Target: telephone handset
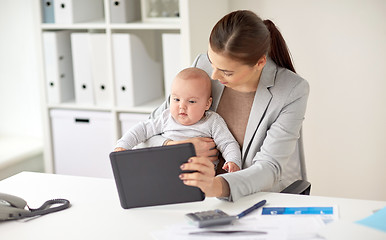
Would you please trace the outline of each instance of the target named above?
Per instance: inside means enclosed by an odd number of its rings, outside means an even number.
[[[30,208],[25,200],[21,198],[8,194],[0,193],[0,221],[20,219],[24,218],[37,216],[59,211],[70,207],[70,202],[65,199],[55,199],[46,201],[42,206],[36,209]],[[55,208],[51,206],[56,205]]]

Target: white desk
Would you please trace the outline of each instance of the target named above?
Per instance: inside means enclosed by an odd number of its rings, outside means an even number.
[[[338,205],[339,209],[340,221],[333,226],[327,228],[325,232],[330,239],[386,239],[386,234],[351,222],[364,218],[372,214],[374,210],[386,207],[386,202],[322,197],[272,193],[258,193],[241,199],[235,203],[223,201],[213,198],[207,198],[202,202],[169,205],[125,210],[121,208],[114,180],[24,172],[0,181],[0,192],[15,195],[25,199],[32,208],[38,207],[48,199],[57,198],[65,198],[71,201],[72,207],[66,210],[27,221],[22,220],[5,222],[0,222],[0,233],[1,239],[29,239],[33,238],[46,239],[151,239],[150,233],[171,225],[187,221],[184,216],[188,212],[207,210],[219,208],[230,214],[237,214],[246,208],[263,199],[267,200],[267,206],[274,205],[280,206],[309,204]]]

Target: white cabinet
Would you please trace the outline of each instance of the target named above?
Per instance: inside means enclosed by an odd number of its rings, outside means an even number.
[[[114,142],[113,125],[111,114],[107,112],[85,111],[79,111],[56,109],[50,111],[52,130],[52,137],[54,153],[54,169],[56,173],[61,174],[81,176],[113,178],[109,157],[109,154],[112,150]]]
[[[121,128],[121,134],[123,135],[132,127],[139,122],[147,120],[149,118],[149,114],[141,113],[143,114],[137,113],[121,113],[120,112],[119,117]]]
[[[165,100],[164,82],[168,83],[172,79],[165,79],[164,70],[166,64],[168,78],[176,74],[169,70],[189,67],[197,55],[207,51],[208,39],[211,29],[218,20],[228,12],[228,0],[123,0],[119,1],[107,0],[80,1],[86,4],[95,3],[97,7],[82,6],[75,14],[82,9],[89,11],[100,8],[99,4],[103,5],[103,14],[86,14],[92,19],[85,21],[75,19],[73,15],[70,20],[62,21],[56,18],[54,10],[45,4],[48,0],[35,0],[35,7],[37,27],[39,34],[39,43],[41,84],[44,102],[43,107],[45,131],[44,137],[45,141],[45,167],[47,172],[59,171],[62,161],[71,168],[77,168],[82,160],[87,162],[87,157],[61,158],[62,153],[57,149],[65,149],[65,144],[73,144],[75,149],[88,145],[60,142],[64,139],[82,139],[82,142],[92,141],[107,144],[106,140],[107,132],[111,133],[112,140],[110,150],[114,147],[115,141],[120,137],[125,126],[121,126],[120,116],[134,116],[130,121],[126,119],[124,123],[142,120],[134,115],[138,113],[147,115]],[[91,54],[91,61],[84,58],[89,66],[86,72],[82,72],[88,79],[77,79],[79,65],[73,66],[74,82],[74,87],[84,91],[88,90],[93,99],[89,101],[77,101],[76,96],[72,99],[59,102],[51,102],[47,93],[49,80],[45,76],[47,65],[44,60],[44,47],[43,36],[45,32],[69,31],[74,36],[81,35],[104,36],[88,43],[78,50],[72,49],[73,56],[88,51],[96,46],[101,52],[95,52]],[[84,131],[82,135],[77,138],[72,137],[77,134],[79,126],[74,122],[66,125],[66,131],[61,130],[61,139],[54,139],[58,129],[64,128],[65,124],[50,116],[50,111],[64,110],[88,113],[97,112],[110,116],[110,129],[104,129],[105,135],[95,134],[94,130]],[[164,57],[162,38],[166,34],[179,34],[179,59],[175,60],[176,67],[171,67],[171,62],[165,63],[168,56]],[[131,86],[122,85],[122,77],[130,74],[117,71],[117,67],[122,70],[122,63],[120,59],[134,62],[138,65],[126,66],[136,68],[131,70]],[[124,36],[124,41],[137,41],[131,44],[132,48],[122,55],[123,51],[114,55],[115,36]],[[131,12],[126,9],[115,9],[120,6],[139,6],[143,11],[133,17],[125,16]],[[152,14],[153,3],[160,4],[164,7],[170,4],[173,9],[159,14]],[[54,1],[54,5],[62,3],[73,8],[76,0]],[[139,89],[130,91],[135,96],[122,96],[123,86],[126,90],[131,87]],[[105,173],[95,172],[86,174],[104,177]],[[132,102],[124,103],[126,97]],[[122,14],[119,18],[112,14]],[[85,162],[86,166],[95,163]],[[79,49],[79,45],[74,46]],[[135,56],[130,54],[140,54]],[[147,79],[142,78],[147,75]],[[106,154],[97,152],[101,155]]]

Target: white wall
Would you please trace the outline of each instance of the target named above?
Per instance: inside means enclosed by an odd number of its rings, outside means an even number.
[[[386,106],[386,73],[384,69],[386,65],[386,0],[327,0],[323,1],[313,0],[230,0],[230,9],[251,9],[263,18],[271,18],[281,30],[291,50],[298,73],[309,81],[311,90],[304,128],[305,146],[309,179],[312,183],[312,195],[318,195],[349,197],[367,199],[386,200],[386,189],[383,185],[386,181]],[[23,134],[35,136],[42,136],[40,96],[37,59],[35,50],[37,45],[33,1],[27,0],[1,0],[0,12],[0,134]]]
[[[37,59],[35,50],[37,45],[36,40],[36,34],[33,1],[27,0],[2,0],[0,4],[0,105],[0,135],[23,135],[35,137],[42,137],[40,94],[39,85]]]
[[[231,10],[242,9],[251,9],[264,19],[269,18],[279,27],[291,51],[297,72],[309,81],[311,89],[304,127],[306,159],[309,179],[312,183],[312,195],[319,195],[381,200],[386,200],[386,145],[386,40],[386,1],[382,0],[328,0],[324,1],[310,0],[294,0],[290,1],[270,0],[239,0],[230,2]]]

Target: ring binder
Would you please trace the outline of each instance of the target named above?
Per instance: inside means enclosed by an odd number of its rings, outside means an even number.
[[[47,85],[47,99],[49,104],[58,104],[66,102],[73,101],[75,96],[74,91],[74,85],[71,50],[70,33],[69,31],[58,31],[54,32],[43,32],[43,45],[45,66],[45,74]]]
[[[152,59],[147,52],[140,38],[133,34],[116,33],[112,35],[113,54],[114,66],[115,84],[117,101],[117,105],[121,107],[131,107],[140,105],[152,100],[159,98],[163,95],[161,64]]]

